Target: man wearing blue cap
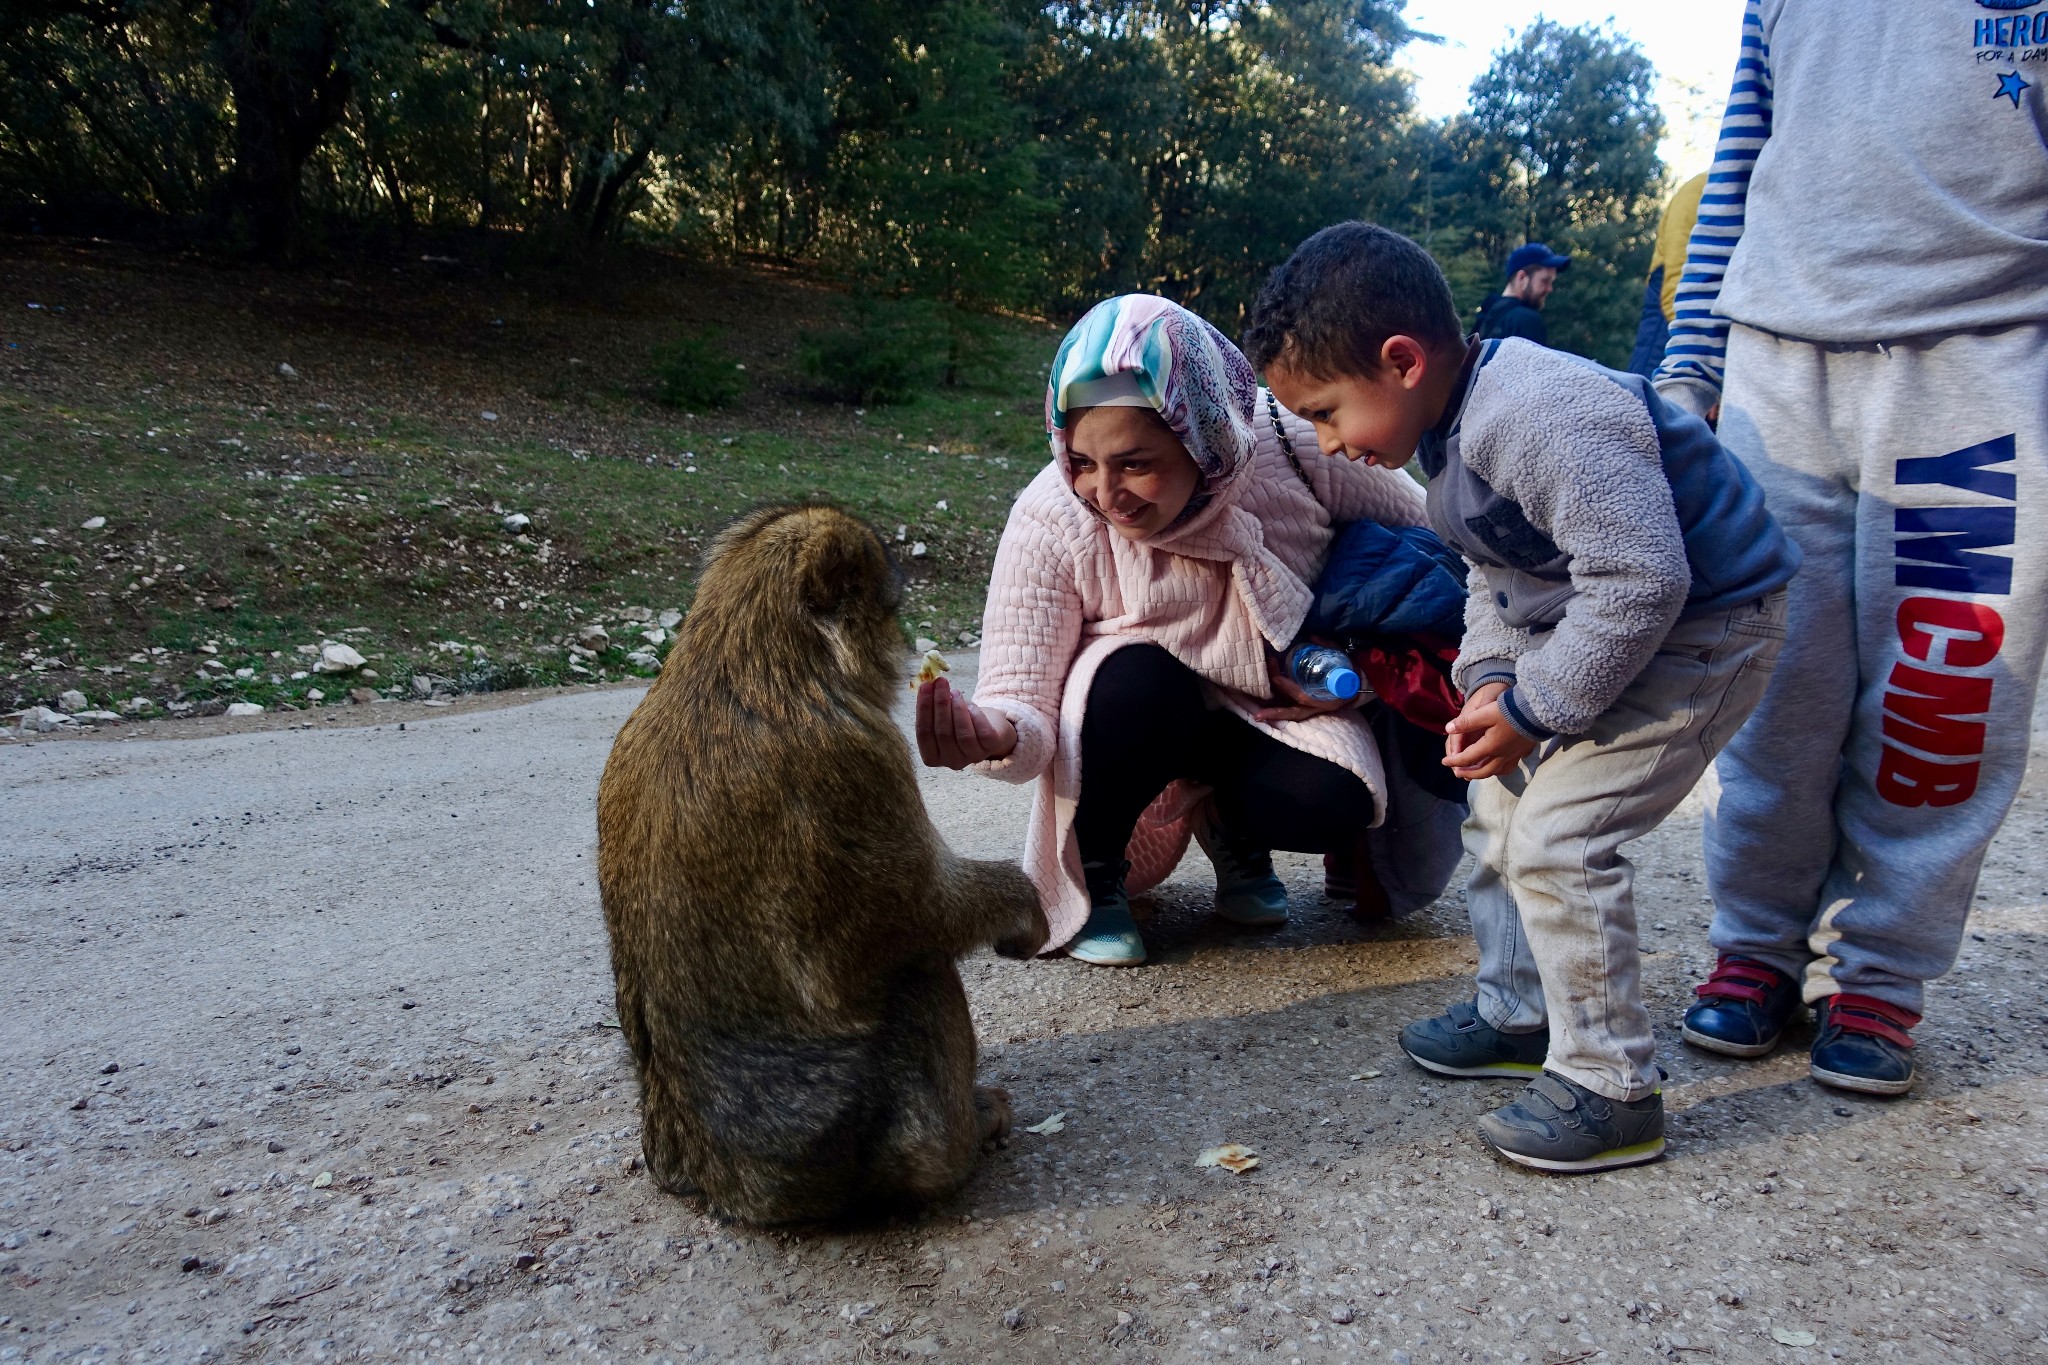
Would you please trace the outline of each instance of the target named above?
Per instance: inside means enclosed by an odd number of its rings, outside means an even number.
[[[1478,338],[1522,337],[1547,346],[1547,328],[1541,311],[1559,273],[1570,265],[1570,256],[1553,252],[1546,244],[1531,242],[1510,253],[1505,264],[1507,282],[1502,292],[1487,297],[1480,306],[1475,331]]]

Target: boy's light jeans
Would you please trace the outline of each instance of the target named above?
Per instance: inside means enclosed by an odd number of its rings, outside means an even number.
[[[1478,1010],[1485,1023],[1509,1033],[1551,1027],[1547,1068],[1618,1102],[1640,1099],[1659,1088],[1651,1024],[1641,998],[1632,866],[1620,847],[1654,829],[1681,802],[1760,700],[1786,634],[1786,593],[1782,589],[1752,603],[1677,624],[1646,668],[1586,733],[1548,741],[1509,776],[1473,783],[1463,842],[1477,864],[1468,887],[1468,906],[1479,947]]]

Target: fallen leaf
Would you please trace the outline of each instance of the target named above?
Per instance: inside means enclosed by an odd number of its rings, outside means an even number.
[[[312,1187],[317,1189],[330,1187],[335,1179],[331,1171],[321,1171],[313,1180]]]
[[[1023,1131],[1034,1134],[1049,1135],[1063,1131],[1064,1126],[1065,1111],[1060,1111],[1049,1116],[1037,1124],[1026,1127]]]
[[[1815,1334],[1807,1331],[1773,1327],[1772,1332],[1773,1339],[1782,1345],[1802,1347],[1815,1345],[1817,1341]]]
[[[1241,1174],[1259,1164],[1259,1157],[1250,1149],[1239,1144],[1227,1144],[1205,1150],[1198,1156],[1195,1164],[1199,1167],[1220,1167]]]

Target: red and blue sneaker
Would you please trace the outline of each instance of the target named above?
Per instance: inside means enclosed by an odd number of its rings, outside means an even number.
[[[1684,1040],[1704,1049],[1739,1058],[1756,1058],[1773,1051],[1802,1002],[1798,981],[1761,961],[1724,953],[1707,981],[1694,988],[1698,1000],[1685,1014],[1681,1030]]]
[[[1921,1015],[1873,997],[1843,992],[1826,997],[1815,1005],[1818,1029],[1811,1051],[1810,1073],[1816,1081],[1835,1088],[1875,1095],[1899,1095],[1910,1089],[1916,1075],[1909,1030],[1920,1022]]]

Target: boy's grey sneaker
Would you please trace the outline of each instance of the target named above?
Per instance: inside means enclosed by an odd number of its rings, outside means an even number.
[[[1586,1173],[1656,1160],[1665,1150],[1664,1108],[1661,1090],[1634,1102],[1613,1101],[1547,1070],[1516,1099],[1479,1120],[1481,1136],[1505,1158],[1531,1168],[1560,1173]]]
[[[1442,1015],[1407,1025],[1400,1033],[1400,1045],[1416,1064],[1438,1074],[1459,1077],[1533,1077],[1542,1073],[1550,1038],[1547,1027],[1522,1033],[1506,1033],[1493,1028],[1480,1018],[1475,1000],[1455,1003]]]

